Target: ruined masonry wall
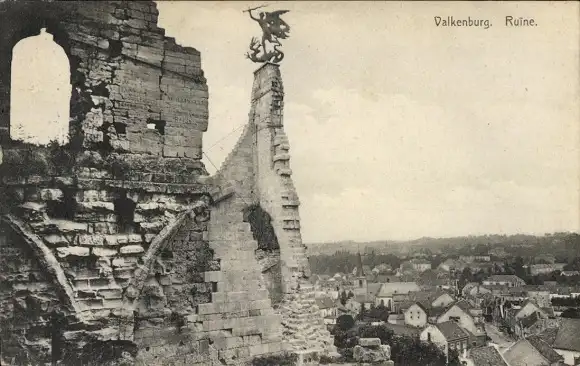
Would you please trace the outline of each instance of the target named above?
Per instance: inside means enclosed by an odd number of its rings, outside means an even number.
[[[219,363],[217,348],[210,346],[211,334],[203,329],[203,316],[196,315],[200,307],[211,302],[217,287],[215,281],[206,281],[205,273],[211,273],[220,269],[220,260],[215,258],[214,253],[210,248],[207,239],[207,224],[188,219],[179,229],[173,238],[165,242],[146,280],[136,307],[136,316],[134,328],[134,340],[139,350],[137,357],[137,365],[208,365],[212,362]]]
[[[81,125],[80,133],[83,146],[92,149],[109,148],[117,152],[145,153],[157,156],[200,158],[202,132],[207,129],[207,84],[201,68],[200,54],[196,49],[178,46],[174,39],[164,36],[165,31],[157,26],[158,11],[154,2],[89,1],[85,2],[24,2],[20,4],[3,4],[3,18],[1,44],[3,49],[12,49],[20,39],[34,35],[45,25],[70,58],[72,95],[71,104],[71,118]],[[1,99],[0,128],[3,143],[9,135],[10,53],[6,53],[0,63]],[[165,121],[164,134],[147,128],[147,122]]]
[[[221,271],[215,274],[218,280],[215,301],[205,309],[200,309],[200,313],[213,314],[214,321],[208,322],[209,329],[220,331],[229,343],[225,353],[248,359],[258,355],[282,351],[280,317],[274,312],[265,281],[255,254],[258,244],[253,238],[249,223],[243,221],[243,210],[254,202],[253,183],[252,179],[254,172],[252,143],[254,136],[253,132],[247,125],[238,142],[218,173],[213,178],[215,183],[221,185],[223,193],[233,193],[215,204],[209,224],[209,239],[211,248],[215,250],[216,256],[221,258]],[[229,333],[222,331],[229,328]],[[224,317],[220,312],[226,312]]]
[[[262,277],[269,291],[270,302],[274,302],[277,316],[277,323],[281,328],[284,349],[296,351],[316,351],[322,353],[333,351],[333,340],[326,328],[315,304],[313,288],[306,281],[310,271],[305,248],[301,241],[298,209],[299,201],[291,179],[291,171],[289,165],[289,144],[283,130],[283,85],[278,65],[265,64],[255,72],[249,122],[234,149],[219,171],[213,178],[214,183],[223,189],[216,196],[224,196],[224,192],[234,192],[233,196],[225,199],[223,204],[229,204],[227,222],[233,240],[239,236],[234,231],[237,226],[244,229],[237,242],[251,238],[244,224],[240,222],[239,212],[246,206],[257,204],[270,215],[272,225],[280,248],[266,253],[257,250],[257,243],[249,241],[243,260],[237,262],[238,267],[257,259],[263,273]]]
[[[267,64],[256,73],[249,124],[219,173],[208,181],[206,169],[201,161],[203,132],[207,129],[207,88],[198,50],[177,45],[157,24],[158,11],[153,1],[51,2],[1,2],[0,49],[11,50],[21,39],[35,35],[44,26],[69,57],[71,74],[70,142],[65,146],[35,146],[10,139],[10,86],[11,52],[0,55],[0,142],[4,156],[0,166],[0,246],[5,264],[21,256],[21,266],[0,266],[0,317],[2,328],[16,331],[1,333],[3,363],[6,358],[48,360],[54,358],[68,364],[105,363],[127,352],[141,365],[234,365],[249,361],[252,357],[285,349],[320,348],[329,343],[318,318],[312,291],[301,282],[308,274],[308,263],[300,236],[296,194],[290,178],[287,140],[282,129],[282,84],[277,66]],[[261,252],[243,212],[251,204],[259,204],[269,213],[280,248]],[[201,222],[183,213],[207,194],[214,198],[209,222]],[[57,317],[59,323],[56,334],[48,332],[48,323]],[[24,323],[22,313],[31,318]]]
[[[51,339],[52,331],[50,314],[54,311],[61,311],[60,306],[61,301],[51,280],[45,273],[32,252],[21,243],[22,239],[12,233],[5,228],[0,227],[1,232],[0,239],[0,267],[2,271],[0,275],[0,306],[3,310],[0,314],[0,331],[3,342],[1,355],[5,362],[13,364],[36,364],[47,363],[51,361]],[[32,350],[27,355],[26,348]]]
[[[323,322],[316,305],[314,289],[307,279],[311,274],[305,248],[300,235],[299,200],[291,176],[289,147],[289,142],[283,128],[284,93],[282,79],[278,65],[266,64],[255,72],[250,120],[256,131],[256,137],[254,157],[257,172],[255,184],[258,200],[263,208],[271,214],[273,226],[280,246],[280,263],[284,295],[277,311],[282,315],[283,337],[284,343],[296,351],[316,351],[326,353],[334,351],[333,339]]]
[[[2,348],[2,358],[31,356],[48,360],[59,346],[47,345],[43,340],[63,337],[63,358],[72,357],[92,342],[111,342],[127,349],[125,341],[146,344],[152,326],[166,329],[166,352],[167,357],[175,355],[169,329],[183,328],[184,319],[198,310],[198,305],[208,303],[215,285],[205,279],[203,273],[219,270],[219,260],[214,258],[207,241],[207,227],[186,223],[170,242],[166,254],[149,252],[151,242],[186,209],[209,191],[199,178],[208,174],[201,162],[202,134],[207,128],[207,87],[198,50],[180,46],[157,25],[158,10],[152,1],[128,2],[115,1],[59,2],[30,2],[3,2],[0,6],[0,49],[11,50],[21,39],[36,35],[45,26],[70,60],[71,80],[70,143],[65,146],[35,146],[10,139],[10,89],[11,51],[0,55],[0,142],[4,156],[0,165],[0,212],[2,216],[0,243],[6,243],[8,253],[22,253],[25,262],[17,275],[10,266],[1,266],[0,309],[4,329],[22,329],[16,333],[2,333],[2,343],[15,346]],[[143,298],[138,304],[136,322],[125,299],[127,286],[134,279],[135,269],[144,265],[144,258],[159,258],[144,286]],[[47,333],[47,322],[53,309],[65,318],[58,337]],[[128,223],[121,223],[115,207],[120,198],[135,205]],[[25,324],[12,309],[21,306],[35,320]],[[11,232],[11,226],[18,226],[26,240],[18,240]],[[64,281],[55,281],[48,273],[63,273]],[[179,350],[181,354],[199,354],[194,344],[189,351]],[[73,304],[57,308],[51,305],[58,295],[60,304]],[[68,359],[71,364],[79,364],[79,360]],[[45,249],[50,253],[50,258],[43,254]]]
[[[251,123],[256,131],[255,163],[259,172],[255,178],[256,189],[260,204],[273,218],[272,223],[279,241],[285,292],[291,292],[296,289],[299,279],[308,276],[310,272],[305,247],[302,242],[300,232],[300,223],[298,211],[299,200],[291,178],[291,170],[289,164],[289,143],[283,129],[283,111],[284,95],[282,79],[277,65],[267,64],[256,71],[252,93]]]

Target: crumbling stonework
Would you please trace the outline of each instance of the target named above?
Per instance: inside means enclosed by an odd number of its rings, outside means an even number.
[[[353,352],[353,357],[358,365],[394,366],[394,362],[390,360],[391,354],[390,345],[381,345],[381,340],[378,338],[359,338],[359,344],[354,347]]]
[[[262,269],[271,300],[282,319],[282,337],[286,349],[295,351],[316,350],[323,353],[334,350],[333,341],[321,318],[315,303],[313,287],[306,281],[310,274],[306,253],[306,249],[301,240],[298,208],[299,200],[291,178],[291,170],[289,164],[289,143],[283,129],[283,87],[279,66],[274,64],[265,64],[255,72],[251,103],[250,121],[233,151],[228,157],[219,172],[211,179],[221,190],[219,194],[225,197],[223,202],[233,205],[229,212],[243,211],[250,207],[259,206],[268,216],[272,231],[278,245],[272,250],[253,244],[252,250]],[[238,215],[229,220],[240,220]],[[229,195],[225,192],[235,192]],[[270,227],[265,231],[270,232]]]
[[[254,356],[296,349],[329,349],[332,341],[317,314],[311,289],[307,286],[308,264],[299,229],[298,200],[290,177],[288,143],[282,128],[283,92],[278,66],[268,64],[256,71],[250,122],[238,143],[216,176],[209,178],[201,160],[203,132],[207,129],[208,91],[201,67],[199,51],[178,45],[157,26],[157,8],[152,1],[54,2],[1,2],[0,49],[9,50],[19,41],[46,28],[70,59],[71,81],[70,138],[66,145],[37,146],[10,139],[10,51],[0,55],[0,142],[2,154],[0,165],[0,314],[2,362],[9,365],[54,363],[65,364],[218,365],[247,363]]]

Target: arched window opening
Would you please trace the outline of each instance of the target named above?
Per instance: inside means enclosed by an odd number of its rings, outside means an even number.
[[[62,48],[53,40],[53,36],[43,28],[38,36],[29,37],[18,42],[13,49],[11,74],[10,137],[14,140],[18,140],[29,143],[44,145],[54,141],[62,145],[68,142],[71,88],[70,81],[70,69],[68,57]]]
[[[125,191],[121,191],[118,194],[118,198],[114,202],[114,207],[115,213],[117,217],[117,223],[119,232],[124,233],[133,233],[135,228],[134,216],[134,212],[137,204],[127,197]]]

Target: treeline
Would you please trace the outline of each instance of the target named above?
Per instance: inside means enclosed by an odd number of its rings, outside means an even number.
[[[539,236],[519,234],[515,235],[487,235],[444,238],[422,238],[410,241],[390,242],[386,241],[368,242],[344,242],[317,244],[309,244],[310,254],[322,254],[329,255],[338,250],[355,253],[359,248],[363,251],[374,251],[381,254],[391,253],[400,255],[403,248],[410,248],[414,251],[425,249],[434,252],[440,252],[445,255],[452,254],[470,255],[477,254],[486,254],[489,249],[503,248],[510,256],[534,257],[541,254],[550,253],[556,256],[560,259],[580,256],[580,234],[560,232]]]
[[[441,262],[448,258],[456,258],[460,255],[468,255],[487,254],[498,246],[505,250],[507,258],[501,258],[505,263],[503,272],[492,270],[493,273],[499,273],[514,274],[529,278],[532,283],[549,280],[540,276],[534,279],[525,271],[524,264],[543,263],[534,258],[541,254],[553,254],[557,263],[567,263],[563,270],[580,270],[580,235],[575,233],[558,233],[539,237],[524,235],[503,236],[499,235],[444,239],[419,239],[428,243],[432,240],[438,244],[431,249],[424,244],[414,246],[415,252],[425,254],[432,263],[432,268],[436,268]],[[312,273],[332,275],[338,272],[344,273],[351,272],[356,265],[358,256],[357,246],[354,242],[351,250],[340,250],[330,254],[319,254],[309,256]],[[362,263],[373,267],[382,264],[390,265],[393,269],[399,267],[402,261],[401,256],[394,253],[384,253],[379,250],[366,250],[362,255]],[[570,279],[566,280],[564,276],[556,276],[553,280],[558,282],[565,281],[576,283],[576,279]],[[445,239],[448,243],[442,246],[445,250],[440,254],[436,254],[436,248]],[[462,240],[462,246],[455,241]]]
[[[561,307],[580,307],[580,298],[552,298],[550,303],[554,306]]]
[[[482,283],[485,278],[495,274],[516,275],[525,281],[529,285],[543,285],[547,282],[555,282],[562,285],[567,285],[571,286],[580,284],[580,275],[568,276],[561,275],[561,271],[557,270],[550,273],[534,275],[531,275],[523,257],[519,256],[514,258],[506,259],[502,265],[495,264],[491,267],[485,270],[473,271],[468,267],[464,268],[460,274],[458,284],[460,288],[470,282]],[[574,258],[564,266],[564,270],[571,271],[580,271],[580,257]]]
[[[345,251],[338,251],[331,255],[314,255],[309,258],[312,273],[319,274],[333,275],[336,273],[345,273],[352,272],[358,262],[358,254]],[[372,252],[361,255],[363,265],[367,265],[371,267],[371,269],[378,265],[385,264],[390,265],[393,269],[399,267],[402,261],[398,256],[391,254],[379,254]]]

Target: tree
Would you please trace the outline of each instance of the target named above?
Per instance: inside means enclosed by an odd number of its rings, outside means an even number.
[[[576,308],[568,308],[562,312],[561,315],[562,318],[569,318],[580,319],[580,309]]]
[[[436,256],[431,258],[431,263],[432,267],[430,268],[435,269],[439,267],[440,263],[442,263],[444,259],[439,255]]]
[[[355,321],[351,315],[345,314],[338,317],[336,325],[340,330],[345,331],[349,330],[350,329],[355,325]]]
[[[394,332],[385,325],[372,326],[368,325],[366,326],[361,326],[358,331],[358,336],[361,338],[377,338],[381,339],[381,344],[390,344],[394,336]]]
[[[442,350],[438,348],[435,344],[428,342],[421,342],[417,337],[401,336],[397,336],[393,338],[391,345],[391,360],[393,360],[396,365],[410,365],[433,366],[446,365],[446,357]]]
[[[349,290],[347,299],[350,299],[354,297],[354,294],[351,290],[350,292]]]
[[[462,364],[460,360],[459,359],[459,354],[457,350],[455,349],[450,349],[449,352],[448,357],[448,361],[447,366],[462,366]]]
[[[564,270],[569,271],[576,271],[580,270],[580,257],[575,257],[574,259],[565,266],[564,265]]]
[[[363,303],[361,303],[361,305],[358,316],[356,317],[360,320],[364,320],[366,313],[365,304]]]
[[[465,267],[461,273],[461,274],[458,281],[458,287],[459,291],[461,291],[465,285],[473,280],[473,276],[470,268],[469,267]]]
[[[527,271],[524,267],[524,261],[522,257],[521,256],[517,256],[514,261],[513,266],[514,274],[519,277],[523,279],[526,279],[527,275]]]
[[[345,305],[348,299],[348,298],[347,294],[345,290],[343,290],[340,295],[340,301],[343,306]]]

